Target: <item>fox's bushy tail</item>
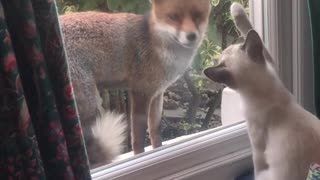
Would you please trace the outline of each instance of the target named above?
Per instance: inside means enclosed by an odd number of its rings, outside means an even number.
[[[124,115],[119,114],[112,112],[105,112],[100,116],[102,117],[97,118],[96,123],[92,126],[92,130],[93,136],[96,140],[102,149],[105,155],[105,158],[111,161],[117,156],[121,154],[123,147],[123,143],[126,137],[126,134],[125,136],[127,125],[124,116]]]
[[[234,21],[237,28],[240,32],[243,37],[245,38],[250,29],[254,29],[247,15],[246,14],[244,9],[242,5],[236,2],[235,2],[231,5],[230,10],[231,15],[234,19]],[[267,49],[264,46],[264,54],[265,58],[271,62],[273,62],[272,57]]]

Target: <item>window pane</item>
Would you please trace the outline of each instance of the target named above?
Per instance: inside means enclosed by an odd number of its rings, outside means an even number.
[[[157,111],[161,111],[161,123],[160,133],[164,145],[177,141],[179,137],[193,134],[223,125],[228,125],[243,120],[238,116],[239,112],[234,109],[234,105],[240,102],[234,91],[224,90],[224,85],[211,82],[202,76],[202,69],[216,64],[222,50],[229,45],[240,41],[239,35],[230,16],[229,9],[232,2],[236,1],[248,8],[248,0],[211,0],[212,9],[209,18],[209,24],[202,43],[195,54],[192,62],[189,67],[187,61],[180,61],[193,56],[190,51],[188,45],[183,45],[183,41],[196,41],[201,35],[199,24],[205,21],[206,17],[202,1],[183,1],[179,0],[169,1],[170,5],[166,6],[161,3],[154,5],[161,10],[155,11],[158,19],[152,19],[145,24],[140,16],[117,14],[121,12],[143,14],[151,8],[148,0],[97,0],[87,1],[65,0],[56,0],[60,15],[60,23],[64,34],[67,53],[81,120],[89,156],[94,162],[93,168],[107,163],[102,156],[106,154],[99,145],[100,142],[93,138],[91,128],[98,116],[104,111],[112,111],[125,114],[127,125],[138,129],[124,131],[129,135],[125,138],[123,154],[119,159],[123,159],[132,155],[131,134],[133,130],[136,137],[134,144],[142,144],[146,147],[152,145],[148,130],[146,134],[142,132],[146,125],[145,121],[149,118],[149,126],[156,127]],[[168,36],[174,45],[169,44],[165,50],[153,48],[164,42],[154,37],[154,32],[161,33],[161,37]],[[158,128],[150,128],[152,134],[156,134],[153,138],[153,145],[157,148],[160,144],[157,137]],[[107,134],[118,128],[111,122],[103,133]],[[184,51],[176,50],[179,43],[184,47],[178,47]],[[78,13],[93,11],[99,11],[99,13]],[[136,152],[143,152],[137,145]],[[168,64],[167,59],[176,59]],[[155,86],[155,84],[170,84],[161,86]],[[224,102],[223,109],[220,108],[222,100]],[[196,2],[196,5],[188,7],[188,5]],[[169,31],[175,32],[172,38]],[[121,138],[112,140],[121,142]],[[148,62],[142,57],[149,57]],[[102,107],[96,105],[101,101]],[[118,15],[108,15],[104,13],[110,13]],[[100,94],[99,100],[95,95]],[[136,121],[130,122],[131,117]],[[144,17],[150,17],[150,13]]]

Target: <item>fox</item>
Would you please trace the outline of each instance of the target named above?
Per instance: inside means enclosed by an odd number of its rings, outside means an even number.
[[[206,33],[211,9],[210,0],[150,0],[150,10],[143,15],[128,13],[110,13],[93,11],[72,13],[60,16],[59,18],[69,63],[70,72],[73,83],[78,109],[88,146],[95,144],[95,148],[88,148],[89,159],[93,162],[98,160],[90,159],[90,155],[100,156],[99,161],[103,154],[98,155],[96,149],[105,146],[99,142],[107,143],[106,135],[118,129],[107,131],[92,132],[97,129],[92,127],[96,125],[95,120],[101,105],[97,97],[101,96],[102,89],[128,89],[130,115],[131,143],[134,154],[144,153],[144,144],[147,130],[148,130],[153,149],[162,146],[162,141],[160,133],[160,128],[164,91],[182,75],[190,67],[196,53]],[[96,141],[98,137],[105,140]],[[119,131],[117,135],[124,136]],[[116,115],[112,117],[118,119]],[[93,141],[98,143],[89,143]],[[107,118],[108,122],[112,121]]]
[[[307,178],[309,167],[314,163],[320,163],[320,120],[298,104],[291,93],[286,88],[280,79],[274,67],[273,59],[267,59],[272,57],[266,48],[258,33],[254,30],[242,6],[238,3],[232,3],[230,10],[237,28],[245,38],[244,43],[231,45],[224,50],[220,56],[218,65],[204,69],[203,74],[208,78],[213,81],[224,84],[239,93],[244,107],[244,113],[248,128],[248,133],[251,145],[254,170],[254,175],[256,180],[302,180]]]

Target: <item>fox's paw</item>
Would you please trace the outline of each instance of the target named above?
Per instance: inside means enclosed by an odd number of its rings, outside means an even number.
[[[231,5],[230,10],[230,12],[233,17],[237,17],[239,16],[246,15],[242,5],[236,2],[235,2]]]

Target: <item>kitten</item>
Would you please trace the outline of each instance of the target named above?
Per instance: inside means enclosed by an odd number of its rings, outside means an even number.
[[[294,99],[292,95],[285,87],[278,76],[272,62],[272,58],[264,46],[262,41],[257,32],[253,30],[249,20],[240,4],[234,3],[231,7],[231,13],[234,17],[236,26],[243,35],[246,34],[245,42],[241,44],[229,46],[221,55],[218,66],[205,69],[204,74],[210,79],[216,82],[223,83],[235,90],[240,94],[245,108],[245,115],[248,126],[248,132],[252,148],[253,159],[255,171],[255,180],[306,180],[309,167],[312,163],[320,163],[320,121],[313,115],[302,108]]]

